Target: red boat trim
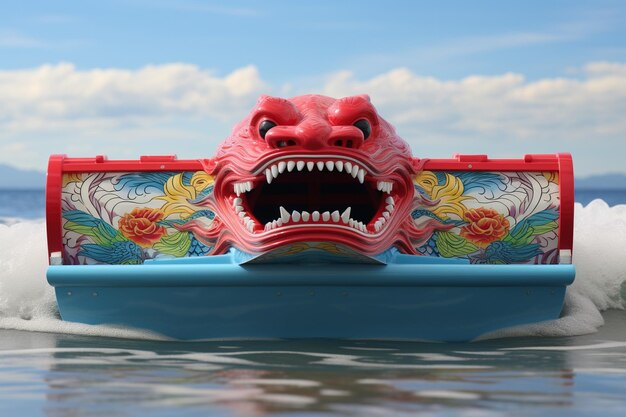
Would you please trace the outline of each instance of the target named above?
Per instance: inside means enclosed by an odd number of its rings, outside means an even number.
[[[63,248],[62,239],[61,202],[61,197],[63,170],[63,162],[66,155],[52,155],[49,159],[47,174],[45,195],[46,203],[46,222],[48,250],[48,262],[50,259],[50,255],[54,252],[61,252]]]
[[[64,173],[119,172],[134,172],[159,171],[168,172],[201,171],[210,165],[211,160],[178,160],[176,155],[142,156],[137,160],[110,160],[104,155],[88,158],[68,158],[64,155],[52,155],[49,160],[46,188],[46,213],[48,248],[48,254],[62,251],[61,191]],[[572,155],[565,153],[559,154],[528,154],[520,159],[491,159],[486,155],[456,155],[449,159],[416,159],[414,164],[424,170],[435,171],[508,171],[557,172],[559,180],[560,202],[559,231],[559,249],[573,249],[574,190]]]
[[[565,153],[557,154],[559,167],[558,168],[559,177],[560,205],[559,228],[559,249],[564,250],[573,250],[573,244],[574,208],[574,188],[573,163],[571,154]]]
[[[558,171],[560,167],[559,160],[559,154],[527,154],[521,159],[489,159],[487,155],[465,155],[457,154],[451,159],[427,159],[422,166],[424,170],[468,171]]]
[[[78,172],[82,173],[97,172],[130,172],[159,171],[198,171],[203,170],[203,163],[199,160],[178,160],[176,155],[150,156],[142,156],[137,160],[109,160],[105,155],[97,155],[99,156],[88,158],[65,158],[63,162],[63,172]]]

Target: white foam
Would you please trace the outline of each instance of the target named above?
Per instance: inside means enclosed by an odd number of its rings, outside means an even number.
[[[238,385],[254,385],[258,386],[262,385],[275,386],[283,386],[304,388],[317,387],[321,385],[318,381],[299,379],[276,379],[244,378],[242,379],[235,379],[231,381],[231,384]]]
[[[605,323],[600,312],[609,309],[625,309],[626,302],[626,205],[608,206],[603,200],[594,200],[586,206],[576,203],[575,212],[573,263],[576,267],[576,278],[574,283],[568,287],[562,317],[553,321],[505,329],[484,336],[479,339],[519,336],[569,336],[586,334],[594,332]]]
[[[601,200],[595,200],[585,207],[579,204],[575,205],[575,229],[573,261],[577,269],[577,276],[573,285],[568,289],[563,317],[557,320],[499,331],[486,337],[523,336],[533,335],[542,336],[563,336],[578,335],[596,331],[604,322],[600,312],[612,308],[622,309],[626,307],[626,204],[610,207]],[[130,329],[63,322],[59,318],[53,289],[46,283],[45,274],[47,263],[45,224],[41,221],[17,221],[10,224],[0,224],[0,329],[8,329],[141,339],[158,339],[163,337],[153,333]]]
[[[434,398],[439,399],[462,400],[476,400],[481,398],[481,396],[477,394],[469,392],[458,391],[448,390],[424,390],[420,391],[416,391],[415,395],[423,397]]]
[[[106,326],[94,326],[77,323],[63,322],[59,317],[53,288],[47,283],[45,275],[47,264],[47,247],[44,221],[26,221],[22,220],[7,224],[0,224],[0,329],[8,329],[110,337],[137,339],[164,339],[160,335],[147,331]]]
[[[46,241],[43,222],[27,222],[23,221],[10,224],[0,224],[0,320],[19,318],[26,321],[35,318],[51,318],[56,314],[56,304],[53,290],[45,281],[45,274],[47,263]]]

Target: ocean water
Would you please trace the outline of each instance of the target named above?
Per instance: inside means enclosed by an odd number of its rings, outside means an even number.
[[[432,343],[401,341],[293,340],[184,342],[168,340],[147,332],[63,322],[58,317],[53,291],[45,281],[46,255],[42,192],[0,191],[0,416],[280,416],[548,416],[624,416],[626,412],[626,215],[626,192],[591,191],[577,194],[575,213],[575,246],[576,282],[569,288],[562,317],[551,322],[509,329],[469,343]]]

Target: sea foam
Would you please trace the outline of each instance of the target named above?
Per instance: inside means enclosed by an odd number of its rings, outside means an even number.
[[[626,305],[626,205],[610,206],[600,200],[596,200],[585,206],[575,204],[574,263],[577,269],[576,281],[568,289],[562,317],[556,320],[502,330],[485,336],[489,338],[513,336],[569,336],[595,332],[604,322],[600,311],[611,309],[624,309]],[[150,332],[105,326],[96,326],[60,321],[53,289],[46,283],[45,274],[47,263],[45,224],[41,221],[15,221],[0,225],[0,329],[8,329],[143,339],[158,339],[162,337]]]

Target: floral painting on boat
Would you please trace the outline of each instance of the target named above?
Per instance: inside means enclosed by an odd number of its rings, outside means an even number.
[[[215,240],[209,240],[218,229],[217,208],[213,196],[214,178],[203,171],[187,172],[66,173],[63,177],[62,200],[64,264],[140,264],[150,259],[212,255]],[[559,184],[557,174],[538,172],[461,172],[423,171],[414,178],[414,190],[421,207],[411,212],[412,220],[419,229],[434,220],[451,227],[433,232],[415,249],[421,255],[467,259],[472,263],[504,264],[519,263],[558,263]]]
[[[426,243],[417,248],[418,252],[424,255],[452,258],[466,258],[472,263],[501,264],[521,263],[526,264],[541,264],[558,263],[559,184],[557,174],[552,172],[466,172],[424,171],[414,178],[415,193],[425,202],[421,208],[412,212],[413,221],[418,225],[434,218],[453,227],[449,230],[434,232]]]
[[[209,202],[213,189],[214,179],[204,171],[192,172],[79,173],[65,174],[63,178],[62,203],[64,258],[64,264],[139,264],[149,259],[208,255],[212,248],[210,243],[201,240],[192,232],[198,228],[211,229],[215,220],[215,213]]]

